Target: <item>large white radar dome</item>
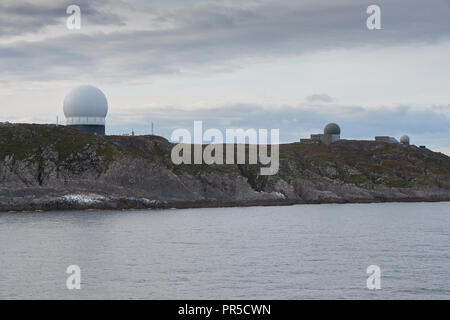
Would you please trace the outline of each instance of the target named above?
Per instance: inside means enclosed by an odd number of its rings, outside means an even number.
[[[75,88],[69,92],[64,101],[64,113],[69,123],[71,118],[75,121],[79,123],[79,121],[84,122],[81,118],[91,118],[95,125],[99,119],[103,117],[103,123],[108,111],[108,105],[106,97],[101,90],[93,86],[87,85],[82,85]],[[88,122],[83,124],[92,124]]]

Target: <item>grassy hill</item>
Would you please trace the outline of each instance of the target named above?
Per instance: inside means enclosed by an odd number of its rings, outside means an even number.
[[[170,158],[172,144],[162,137],[152,136],[95,136],[64,126],[27,124],[0,125],[0,210],[68,209],[85,208],[177,207],[339,202],[408,201],[429,201],[450,200],[450,157],[414,146],[405,146],[380,142],[342,140],[330,146],[295,143],[280,145],[280,170],[276,176],[260,176],[260,165],[174,165]]]

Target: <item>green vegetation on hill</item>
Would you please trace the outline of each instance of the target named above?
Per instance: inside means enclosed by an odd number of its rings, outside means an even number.
[[[108,159],[112,161],[112,151],[111,144],[102,137],[88,134],[72,128],[62,126],[50,125],[20,124],[18,125],[6,125],[0,126],[0,159],[9,155],[14,157],[15,160],[19,160],[38,161],[43,152],[50,151],[56,153],[56,161],[61,163],[65,161],[71,156],[89,148],[95,150]]]
[[[426,183],[426,180],[435,175],[450,175],[450,158],[445,155],[416,147],[391,144],[382,142],[342,140],[330,146],[324,145],[312,145],[296,143],[283,146],[284,155],[289,155],[290,159],[296,159],[302,163],[303,167],[322,174],[329,168],[329,172],[337,174],[328,174],[330,178],[339,179],[348,183],[361,184],[371,183],[376,184],[381,184],[392,187],[410,187],[416,183]]]

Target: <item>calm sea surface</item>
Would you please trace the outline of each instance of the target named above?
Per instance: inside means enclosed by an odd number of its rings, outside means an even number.
[[[386,204],[312,205],[217,209],[58,212],[0,213],[0,299],[272,299],[392,299],[396,298],[417,299],[450,299],[450,203],[392,203]],[[67,290],[66,285],[68,265],[77,265],[81,268],[82,290]],[[381,269],[381,290],[368,290],[366,285],[368,265],[378,265]]]

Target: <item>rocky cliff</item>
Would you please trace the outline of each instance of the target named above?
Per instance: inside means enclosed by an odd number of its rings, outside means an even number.
[[[450,158],[443,154],[420,148],[372,141],[357,141],[343,140],[330,146],[293,143],[280,146],[280,168],[277,175],[261,177],[259,165],[174,165],[169,157],[173,145],[163,138],[155,136],[94,136],[65,126],[24,124],[0,125],[0,211],[11,210],[50,210],[98,208],[116,209],[135,208],[200,207],[246,205],[283,205],[299,203],[327,203],[405,201],[450,201]]]

